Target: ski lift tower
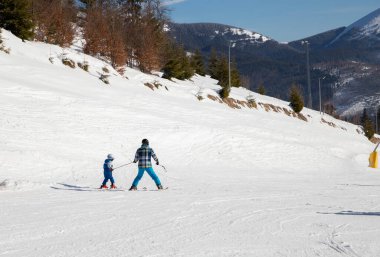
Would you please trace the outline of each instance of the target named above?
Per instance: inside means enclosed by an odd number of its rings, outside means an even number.
[[[307,70],[307,74],[308,92],[308,108],[312,109],[312,99],[311,86],[310,73],[310,69],[309,52],[309,47],[310,43],[307,41],[302,41],[301,43],[306,46],[306,56]]]

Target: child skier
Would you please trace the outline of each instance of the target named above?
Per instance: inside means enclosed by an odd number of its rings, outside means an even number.
[[[112,175],[113,167],[113,163],[114,158],[112,154],[108,154],[103,166],[104,172],[104,179],[100,189],[106,189],[108,188],[106,184],[108,181],[109,179],[111,182],[111,189],[116,189],[116,187],[114,184],[114,179]]]
[[[157,157],[152,148],[149,147],[149,142],[147,139],[143,139],[142,142],[142,146],[138,149],[137,150],[135,156],[134,163],[138,162],[138,174],[134,180],[130,189],[129,188],[130,191],[135,190],[137,190],[137,186],[139,182],[143,176],[145,171],[147,171],[147,172],[154,181],[156,185],[159,190],[162,190],[163,188],[159,179],[152,167],[151,160],[151,156],[155,160],[157,165],[159,165],[159,162]]]

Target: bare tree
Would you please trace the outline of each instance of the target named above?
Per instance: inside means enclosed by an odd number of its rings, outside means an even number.
[[[164,31],[164,27],[166,19],[165,16],[165,10],[162,6],[159,0],[146,0],[142,13],[141,24],[141,32],[142,34],[141,41],[136,50],[136,54],[140,64],[139,66],[142,71],[147,72],[151,71],[153,69],[160,69],[163,65],[162,56],[164,55],[163,51],[166,38]]]
[[[70,46],[74,37],[75,33],[73,25],[73,22],[75,22],[76,16],[77,11],[72,0],[62,0],[58,1],[42,0],[31,0],[32,15],[34,20],[36,24],[35,31],[35,38],[38,40],[43,41],[48,43],[57,44],[64,47]]]
[[[108,52],[108,47],[107,42],[110,37],[110,31],[105,17],[103,14],[102,7],[94,4],[89,7],[88,6],[86,20],[83,30],[83,36],[85,40],[84,52],[88,54],[96,55],[100,55],[107,56]]]

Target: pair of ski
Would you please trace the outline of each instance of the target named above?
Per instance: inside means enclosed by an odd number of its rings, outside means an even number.
[[[167,188],[169,187],[165,187],[162,189],[149,189],[145,187],[141,188],[143,189],[131,190],[132,191],[161,191],[169,189]],[[123,192],[128,191],[130,190],[117,188],[116,189],[106,188],[108,189],[102,188],[96,188],[100,191],[119,191]]]

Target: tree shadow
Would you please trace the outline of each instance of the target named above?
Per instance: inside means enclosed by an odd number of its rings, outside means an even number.
[[[373,185],[369,184],[371,185],[361,184],[339,184],[337,185],[347,186],[351,186],[366,187],[380,187],[380,185]]]
[[[365,212],[349,211],[343,211],[335,213],[337,215],[350,215],[367,216],[380,216],[380,212]]]
[[[340,215],[357,216],[380,216],[380,212],[365,212],[349,211],[340,211],[342,212],[329,213],[317,212],[320,214],[331,214]]]
[[[87,186],[84,187],[75,185],[73,185],[62,183],[58,183],[56,184],[64,186],[62,188],[60,187],[50,186],[50,188],[57,190],[61,190],[78,191],[92,191],[94,190]]]
[[[70,188],[83,189],[90,188],[87,186],[83,186],[85,187],[81,186],[73,185],[62,183],[57,183],[57,184]]]

